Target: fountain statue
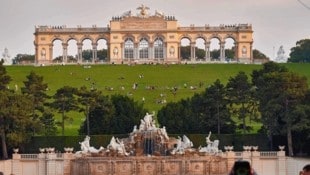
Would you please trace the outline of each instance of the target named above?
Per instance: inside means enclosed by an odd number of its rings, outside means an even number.
[[[81,151],[76,152],[75,158],[72,162],[71,173],[73,175],[98,174],[111,175],[109,174],[125,175],[129,174],[136,175],[143,175],[176,174],[200,174],[204,175],[207,173],[218,174],[222,174],[226,172],[225,166],[226,160],[218,153],[222,153],[218,148],[219,144],[219,140],[210,141],[211,131],[206,138],[207,147],[193,148],[193,142],[185,134],[182,137],[178,136],[177,138],[169,137],[165,126],[161,127],[156,126],[156,123],[153,118],[155,114],[146,113],[143,119],[140,120],[140,125],[135,125],[132,131],[127,138],[118,138],[113,136],[106,148],[100,147],[98,150],[90,145],[90,137],[86,136],[84,141],[80,142]],[[208,165],[210,169],[206,172],[205,165]]]
[[[220,152],[218,148],[219,144],[219,140],[217,140],[211,141],[210,139],[211,135],[211,131],[210,130],[208,137],[207,135],[206,140],[207,146],[205,147],[200,147],[199,150],[200,153],[203,153],[216,154]]]

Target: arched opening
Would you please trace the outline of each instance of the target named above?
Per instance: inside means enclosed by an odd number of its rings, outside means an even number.
[[[235,55],[236,49],[235,44],[235,40],[232,38],[226,38],[225,41],[225,60],[229,62],[232,61],[236,61]]]
[[[126,40],[125,38],[124,47],[124,59],[127,60],[132,60],[134,57],[134,43],[132,39],[131,38],[127,38]]]
[[[95,61],[104,62],[108,61],[108,49],[107,40],[105,39],[99,39],[97,42],[97,60]]]
[[[52,60],[53,63],[60,63],[64,61],[63,58],[63,50],[62,41],[59,39],[57,39],[53,41],[53,45]]]
[[[83,39],[82,46],[82,62],[92,62],[93,57],[92,44],[91,40],[89,39],[85,39],[84,41]]]
[[[205,44],[205,40],[202,38],[198,38],[197,40],[196,38],[195,44],[196,42],[195,48],[195,52],[196,60],[205,60],[206,56]]]
[[[146,38],[142,38],[139,43],[138,49],[139,51],[139,58],[142,59],[148,59],[149,57],[149,51],[148,53],[149,49],[149,44],[147,39]]]
[[[77,41],[74,39],[70,39],[68,42],[68,51],[67,62],[69,63],[73,63],[77,62],[78,57],[77,53],[78,53],[77,45]]]
[[[183,38],[181,39],[180,54],[181,60],[190,60],[191,56],[191,55],[190,39],[189,38]]]
[[[164,43],[162,39],[160,38],[156,38],[154,42],[154,58],[157,59],[163,59],[164,57]]]
[[[220,40],[217,38],[212,38],[210,41],[210,56],[212,61],[216,61],[215,60],[219,61],[220,59]]]

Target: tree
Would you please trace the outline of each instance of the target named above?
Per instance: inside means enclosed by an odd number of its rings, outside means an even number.
[[[106,60],[108,56],[107,52],[108,54],[108,50],[106,49],[102,49],[97,51],[97,56],[99,60]]]
[[[17,54],[15,58],[14,59],[14,63],[17,64],[30,63],[34,63],[35,59],[35,55],[23,54]]]
[[[77,100],[75,94],[77,93],[77,89],[73,87],[67,86],[65,86],[57,90],[53,97],[54,101],[51,103],[51,107],[58,110],[59,114],[60,112],[62,116],[62,120],[57,124],[60,124],[62,129],[62,135],[64,135],[65,125],[65,121],[70,119],[64,114],[67,112],[78,109],[78,105]]]
[[[11,81],[11,77],[8,75],[7,74],[6,69],[3,65],[4,61],[2,59],[0,62],[0,93],[2,94],[0,97],[0,103],[5,104],[6,100],[5,96],[7,92],[8,91],[7,86],[10,82]],[[6,139],[6,129],[5,120],[6,116],[4,115],[3,114],[2,110],[6,109],[1,106],[0,119],[0,134],[2,150],[3,155],[4,159],[7,159],[8,157]]]
[[[90,124],[89,120],[90,108],[91,108],[96,105],[96,101],[97,97],[101,95],[101,91],[97,91],[96,89],[89,90],[84,86],[79,89],[77,94],[78,96],[78,101],[82,106],[79,111],[84,113],[86,117],[85,116],[86,128],[86,132],[83,131],[83,133],[86,133],[88,135],[90,135]]]
[[[296,42],[296,46],[292,48],[291,47],[290,58],[287,60],[290,62],[310,62],[310,39],[304,39]]]
[[[204,59],[206,55],[206,51],[203,49],[201,49],[197,47],[195,49],[195,54],[198,59]]]
[[[57,131],[56,123],[55,121],[54,114],[52,112],[48,111],[47,111],[43,113],[42,117],[40,117],[40,122],[42,123],[43,127],[43,134],[46,136],[52,136],[56,135]]]
[[[269,60],[269,59],[265,54],[260,51],[256,49],[253,49],[253,58],[256,59],[260,59]]]
[[[7,90],[7,87],[11,80],[11,77],[8,75],[7,74],[5,67],[3,66],[3,62],[5,61],[1,60],[0,63],[0,91],[4,91]]]
[[[220,50],[219,49],[215,49],[211,51],[210,54],[211,58],[214,59],[219,59],[220,55]]]
[[[180,133],[200,133],[200,127],[199,123],[200,123],[199,119],[195,118],[191,118],[193,117],[192,111],[190,107],[190,103],[188,98],[187,100],[182,99],[181,101],[177,102],[171,102],[169,103],[160,110],[158,112],[158,116],[157,114],[158,121],[162,126],[166,126],[166,128],[169,128],[169,133],[179,134]]]
[[[236,115],[242,122],[243,123],[239,126],[243,131],[243,133],[246,133],[246,131],[251,129],[246,123],[246,118],[251,115],[253,111],[252,109],[255,108],[255,104],[254,100],[252,87],[248,79],[247,75],[243,72],[241,70],[235,77],[231,77],[228,82],[226,86],[228,99],[230,99],[230,103],[232,114]]]
[[[139,124],[141,118],[146,114],[147,110],[143,108],[143,104],[141,103],[136,102],[131,98],[127,96],[119,95],[113,95],[112,97],[111,95],[111,100],[114,106],[115,110],[115,115],[113,120],[112,121],[111,125],[114,129],[114,133],[117,134],[124,134],[128,133],[132,131],[132,126]]]
[[[99,95],[98,97],[97,95],[93,104],[89,106],[89,112],[88,117],[89,121],[85,120],[82,124],[79,131],[80,134],[87,134],[87,130],[88,122],[91,127],[89,129],[89,133],[92,134],[114,134],[114,129],[112,125],[115,114],[115,109],[111,101],[108,97],[109,96]]]
[[[180,54],[181,58],[182,59],[188,59],[188,61],[191,57],[191,47],[189,46],[182,46],[180,47],[181,53],[180,52],[181,56]]]
[[[286,134],[288,146],[289,154],[291,156],[293,155],[292,132],[296,129],[296,125],[303,124],[299,122],[306,120],[302,118],[308,115],[302,115],[303,112],[307,110],[302,103],[306,96],[308,90],[306,78],[298,75],[294,73],[288,71],[284,68],[274,63],[269,63],[266,65],[264,65],[263,69],[259,71],[253,71],[253,82],[257,89],[256,92],[256,96],[259,100],[260,106],[259,106],[261,113],[262,117],[263,127],[266,129],[272,144],[272,135],[277,133],[280,134]]]

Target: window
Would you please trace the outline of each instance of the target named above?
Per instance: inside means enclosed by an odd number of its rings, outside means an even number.
[[[125,48],[124,52],[124,56],[127,60],[128,59],[134,58],[134,43],[132,39],[128,38],[125,40],[124,46],[124,50]]]
[[[148,58],[148,53],[149,45],[148,41],[144,38],[143,37],[140,41],[139,46],[139,58],[144,59]]]
[[[164,47],[163,40],[161,38],[157,38],[154,43],[154,58],[164,58]]]

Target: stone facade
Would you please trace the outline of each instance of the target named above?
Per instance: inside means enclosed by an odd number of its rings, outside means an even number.
[[[77,62],[83,63],[82,52],[83,41],[87,39],[91,40],[92,46],[92,63],[95,63],[97,59],[97,52],[98,40],[103,39],[107,42],[108,57],[107,62],[116,64],[125,63],[178,63],[182,62],[181,53],[181,40],[186,37],[190,42],[191,53],[189,61],[193,62],[197,61],[195,53],[196,39],[203,39],[204,41],[206,55],[202,62],[211,62],[210,49],[210,40],[216,37],[219,41],[220,49],[220,61],[225,61],[225,39],[230,38],[234,40],[235,48],[235,57],[237,61],[245,63],[253,63],[252,49],[253,39],[253,33],[252,26],[247,24],[211,26],[208,25],[197,27],[193,25],[186,27],[179,26],[178,22],[174,16],[166,16],[156,11],[155,15],[151,15],[142,10],[145,6],[137,8],[142,11],[136,16],[131,15],[131,11],[127,12],[121,16],[111,18],[109,26],[101,28],[94,26],[90,28],[84,28],[80,26],[76,28],[68,28],[65,26],[36,26],[34,36],[35,34],[34,46],[35,44],[35,56],[37,64],[47,64],[52,63],[53,58],[53,41],[58,40],[62,41],[63,53],[62,61],[66,63],[68,54],[68,44],[69,40],[76,40],[77,44]]]
[[[212,175],[210,174],[227,175],[236,160],[245,160],[250,161],[257,174],[272,175],[296,175],[302,167],[310,161],[309,159],[301,159],[286,157],[284,151],[272,152],[246,151],[241,152],[227,151],[217,156],[204,155],[188,156],[163,156],[113,157],[107,157],[89,156],[77,157],[72,153],[59,153],[57,154],[53,152],[49,153],[31,154],[13,154],[13,159],[10,160],[0,161],[0,171],[7,175],[65,175],[137,175],[160,175],[164,174],[169,175],[194,175]]]

